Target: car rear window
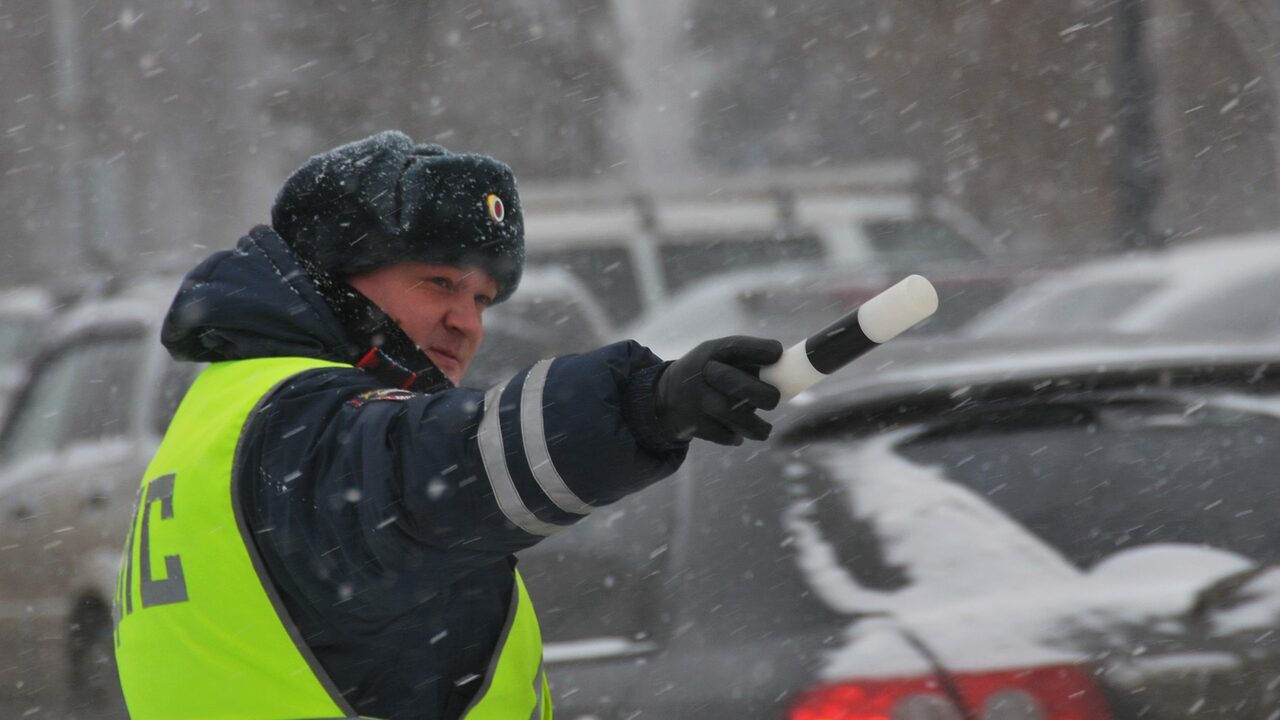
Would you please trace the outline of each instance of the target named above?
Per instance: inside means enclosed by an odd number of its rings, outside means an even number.
[[[939,468],[946,477],[985,498],[1083,569],[1125,547],[1158,542],[1198,543],[1236,552],[1262,562],[1280,562],[1280,529],[1265,510],[1280,503],[1280,485],[1274,481],[1275,468],[1280,466],[1280,419],[1263,413],[1229,409],[1201,396],[1182,401],[1145,399],[1118,400],[1094,398],[1059,404],[1030,406],[972,414],[957,422],[944,422],[897,446],[898,454],[914,463]]]

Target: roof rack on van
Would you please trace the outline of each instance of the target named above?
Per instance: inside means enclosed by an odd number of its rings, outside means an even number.
[[[723,199],[772,199],[793,195],[838,193],[843,194],[869,194],[917,192],[922,175],[917,164],[908,160],[887,160],[850,166],[824,165],[806,168],[784,168],[748,171],[735,174],[704,174],[646,181],[608,180],[532,182],[520,188],[521,203],[526,213],[556,212],[605,205],[661,202],[676,199],[690,200]]]

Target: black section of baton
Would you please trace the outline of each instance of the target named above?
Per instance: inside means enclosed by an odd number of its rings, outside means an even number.
[[[866,337],[861,328],[858,319],[858,311],[854,310],[806,340],[805,347],[808,359],[814,369],[823,374],[829,374],[855,359],[879,344]]]

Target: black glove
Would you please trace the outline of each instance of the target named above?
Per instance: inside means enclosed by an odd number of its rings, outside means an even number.
[[[673,440],[702,439],[724,445],[740,445],[745,437],[762,441],[769,436],[772,425],[756,415],[758,409],[774,409],[780,401],[780,391],[758,378],[759,367],[775,363],[784,351],[779,341],[745,336],[732,336],[704,342],[666,368],[658,378],[655,388],[655,410],[659,426],[667,437]]]

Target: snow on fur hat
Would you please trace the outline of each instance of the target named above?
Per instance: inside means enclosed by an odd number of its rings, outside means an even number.
[[[310,158],[289,176],[275,199],[272,210],[272,225],[308,269],[340,277],[409,260],[485,269],[498,282],[497,302],[507,299],[519,283],[525,256],[522,216],[514,176],[508,166],[486,155],[453,153],[436,144],[416,144],[400,131],[385,131]]]

